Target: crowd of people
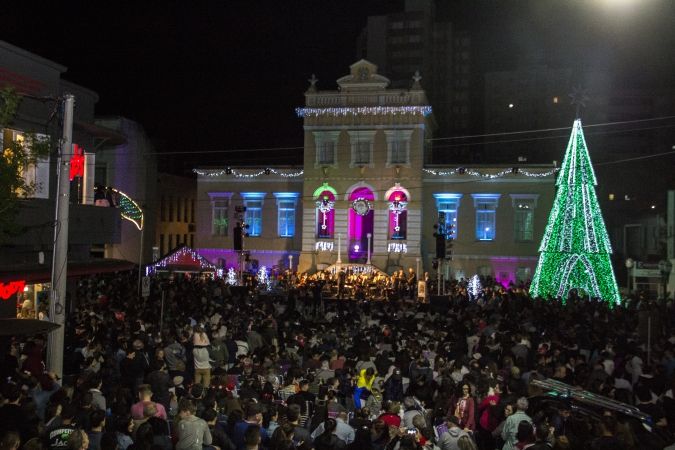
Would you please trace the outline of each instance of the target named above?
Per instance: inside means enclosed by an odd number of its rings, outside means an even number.
[[[402,295],[395,301],[318,301],[310,286],[292,283],[283,294],[266,295],[228,286],[223,280],[181,276],[162,282],[154,278],[148,298],[137,298],[135,271],[82,278],[70,299],[63,378],[45,369],[45,336],[13,339],[3,351],[0,384],[0,450],[106,450],[355,449],[360,450],[453,449],[674,449],[675,413],[675,312],[672,301],[652,300],[637,294],[611,310],[605,302],[571,296],[565,300],[530,298],[525,285],[505,287],[483,278],[481,294],[470,298],[464,281],[449,284],[449,303],[440,307],[416,300],[414,295]],[[534,381],[551,380],[597,396],[632,405],[650,418],[642,421],[604,403],[576,402],[564,392],[543,392]]]

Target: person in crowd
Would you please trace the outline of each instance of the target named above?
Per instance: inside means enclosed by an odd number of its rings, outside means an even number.
[[[185,398],[180,401],[178,409],[178,415],[179,419],[177,427],[177,432],[178,440],[175,446],[176,450],[201,450],[203,446],[208,446],[212,444],[212,437],[207,423],[202,419],[196,416],[196,406],[192,400]]]
[[[194,329],[193,340],[193,348],[192,352],[194,361],[194,379],[195,383],[201,384],[206,387],[210,387],[211,377],[211,367],[209,351],[210,341],[204,327],[202,324],[198,324]]]
[[[138,397],[139,401],[131,406],[130,411],[132,418],[140,420],[144,418],[144,410],[147,405],[152,404],[156,412],[156,416],[166,420],[167,416],[166,410],[163,405],[152,401],[153,393],[150,385],[144,384],[139,386],[138,391]]]
[[[396,273],[396,288],[388,276],[353,273],[345,268],[344,301],[334,300],[336,275],[326,272],[284,275],[284,288],[259,294],[254,286],[231,290],[222,279],[178,274],[164,281],[165,319],[160,332],[158,295],[137,301],[135,272],[121,272],[83,277],[71,294],[75,312],[68,317],[63,380],[44,372],[44,337],[14,338],[0,356],[0,372],[0,436],[17,431],[25,449],[42,439],[50,450],[65,450],[74,431],[98,432],[96,415],[106,408],[105,424],[98,445],[93,435],[86,445],[104,450],[169,450],[169,418],[173,436],[181,446],[226,450],[229,440],[238,448],[288,447],[309,450],[325,431],[327,419],[334,419],[335,431],[325,435],[323,444],[382,450],[399,448],[517,448],[521,446],[589,449],[615,437],[628,449],[661,449],[675,442],[671,429],[675,419],[672,390],[675,361],[675,307],[664,299],[630,298],[611,309],[604,302],[575,294],[566,299],[536,299],[529,296],[526,282],[505,287],[484,276],[479,300],[468,297],[465,280],[447,281],[450,303],[441,314],[427,304],[392,300],[408,294],[404,274]],[[650,433],[618,407],[606,411],[617,423],[603,426],[573,398],[574,409],[562,402],[545,406],[539,401],[524,409],[515,407],[517,399],[547,395],[533,383],[547,378],[636,406],[652,417]],[[663,323],[653,337],[650,355],[637,317],[642,307],[658,310]],[[314,315],[313,281],[321,281],[324,314]],[[533,438],[517,431],[525,416],[537,419]],[[208,387],[204,375],[194,370],[206,343],[203,359],[210,366]],[[377,295],[378,283],[391,283],[391,301]],[[205,431],[198,437],[199,418],[203,420],[213,442],[205,446]],[[193,403],[194,412],[179,411],[185,400]],[[151,278],[151,292],[157,291],[159,279]],[[555,442],[545,431],[553,426]],[[228,352],[221,354],[219,338]],[[137,429],[131,429],[133,411]],[[474,415],[467,410],[473,402]]]
[[[515,450],[516,446],[519,441],[518,436],[517,436],[520,429],[521,422],[526,422],[532,425],[532,420],[526,413],[529,403],[526,397],[520,397],[516,403],[516,411],[506,418],[501,434],[501,436],[504,442],[503,450]],[[525,427],[523,427],[524,431],[524,434],[526,432]]]

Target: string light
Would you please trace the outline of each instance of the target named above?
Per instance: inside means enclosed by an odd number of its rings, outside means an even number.
[[[620,302],[620,297],[610,258],[612,249],[594,188],[597,183],[583,133],[580,120],[576,119],[574,124],[563,162],[556,183],[558,189],[541,244],[539,248],[541,255],[529,290],[533,296],[566,298],[571,289],[584,290],[588,295],[606,300],[612,306]]]
[[[407,253],[408,249],[406,243],[389,243],[388,246],[388,252],[391,253]]]
[[[153,271],[156,270],[165,269],[172,265],[190,264],[198,261],[199,265],[200,271],[211,271],[215,272],[217,268],[207,260],[189,247],[183,246],[178,249],[173,253],[164,258],[152,265]]]
[[[339,116],[366,115],[421,115],[426,117],[432,113],[432,107],[427,105],[425,106],[382,106],[360,107],[334,107],[322,108],[300,107],[295,109],[297,117]]]
[[[467,287],[468,287],[469,293],[474,300],[480,295],[482,291],[482,287],[479,276],[476,273],[469,281]]]
[[[114,188],[110,189],[119,196],[118,206],[122,217],[134,223],[138,230],[142,230],[144,218],[143,212],[139,205],[125,193]]]
[[[238,284],[237,275],[234,269],[235,268],[230,267],[228,270],[225,282],[229,285],[235,286]]]
[[[229,168],[227,169],[215,169],[207,170],[193,169],[193,172],[200,176],[217,177],[225,175],[231,175],[238,178],[255,178],[264,175],[274,174],[286,178],[293,178],[302,176],[305,172],[302,170],[293,172],[289,171],[279,170],[271,168],[266,168],[259,170],[237,170]]]
[[[514,168],[502,170],[496,173],[483,172],[473,169],[460,167],[455,169],[445,170],[436,170],[423,168],[422,170],[425,172],[435,176],[446,176],[463,175],[465,174],[471,176],[492,179],[500,178],[509,175],[523,175],[527,177],[538,178],[546,177],[555,174],[559,169],[555,168],[545,172],[534,172],[519,168]]]
[[[256,276],[258,283],[259,286],[264,286],[264,289],[268,291],[271,289],[271,282],[269,276],[268,271],[266,266],[261,266]]]

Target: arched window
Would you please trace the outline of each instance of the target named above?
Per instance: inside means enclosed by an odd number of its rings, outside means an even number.
[[[393,240],[405,240],[407,237],[407,209],[408,199],[406,193],[401,190],[396,190],[391,193],[387,199],[389,203],[389,238]]]
[[[370,234],[372,238],[374,230],[374,217],[373,202],[375,199],[373,191],[369,188],[364,186],[353,190],[349,196],[351,207],[349,211],[349,254],[350,262],[365,262],[368,251],[368,235]],[[370,240],[370,250],[372,253],[373,239]]]
[[[325,183],[314,192],[314,196],[316,204],[316,219],[315,217],[316,234],[317,238],[326,239],[330,239],[334,237],[335,206],[336,194],[335,189]]]

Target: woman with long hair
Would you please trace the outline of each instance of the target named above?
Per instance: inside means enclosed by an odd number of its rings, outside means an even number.
[[[460,426],[464,429],[474,432],[475,430],[475,401],[472,395],[471,386],[469,383],[464,382],[460,384],[461,391],[458,393],[457,397],[452,406],[450,413],[451,414],[460,419]]]
[[[195,384],[200,384],[206,387],[210,387],[211,372],[210,355],[209,357],[208,348],[210,342],[203,325],[200,324],[195,327],[193,337],[194,377]]]

